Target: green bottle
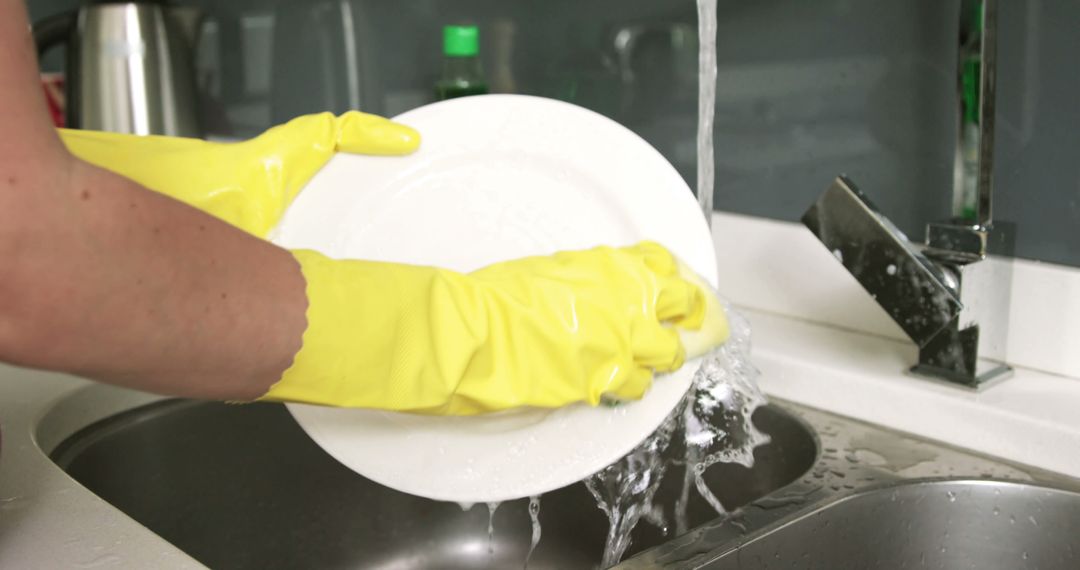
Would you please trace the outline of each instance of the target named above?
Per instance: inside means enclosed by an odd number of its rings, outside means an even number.
[[[455,26],[444,26],[443,35],[443,52],[444,56],[442,76],[436,84],[436,99],[443,100],[472,95],[486,94],[488,90],[484,77],[479,56],[479,35],[477,26]]]

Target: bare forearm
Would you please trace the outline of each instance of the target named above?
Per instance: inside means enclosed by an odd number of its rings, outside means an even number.
[[[303,276],[291,255],[187,206],[143,188],[126,179],[77,160],[69,154],[50,125],[38,84],[34,50],[22,0],[0,0],[0,125],[0,360],[34,367],[73,372],[103,381],[170,394],[221,399],[247,399],[262,395],[290,364],[305,328],[306,297]]]
[[[248,399],[262,395],[281,375],[300,346],[306,303],[303,278],[292,255],[185,205],[142,188],[124,178],[73,159],[69,176],[48,188],[7,188],[18,197],[19,221],[5,229],[8,253],[0,309],[8,325],[6,339],[0,342],[0,358],[23,365],[72,372],[116,384],[176,395],[225,399]]]

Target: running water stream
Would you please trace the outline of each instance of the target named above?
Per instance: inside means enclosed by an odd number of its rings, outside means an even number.
[[[695,376],[693,386],[681,403],[653,434],[620,460],[583,481],[609,520],[609,529],[600,568],[611,567],[621,560],[631,542],[631,533],[642,517],[666,529],[663,505],[654,505],[653,498],[665,474],[677,466],[683,469],[683,489],[672,508],[676,535],[688,531],[687,508],[692,488],[723,517],[728,511],[707,486],[703,476],[707,468],[716,463],[735,463],[748,467],[753,467],[755,447],[768,443],[769,437],[756,429],[751,419],[754,411],[767,401],[755,383],[758,373],[750,361],[750,328],[744,318],[728,308],[731,336],[727,343],[704,358]],[[717,62],[715,48],[717,0],[697,0],[699,41],[699,87],[697,141],[697,197],[706,222],[711,226],[715,174],[713,140]],[[539,497],[532,497],[528,508],[533,530],[526,566],[540,539]],[[497,505],[489,504],[489,550],[493,531],[490,520]]]
[[[717,0],[697,0],[699,41],[699,82],[697,148],[697,196],[707,223],[711,226],[711,216],[713,209],[714,175],[713,127],[714,123],[716,79],[717,75],[717,61],[715,41],[717,21]]]
[[[587,479],[586,485],[609,520],[609,528],[601,568],[606,568],[619,562],[630,544],[630,533],[643,516],[666,528],[662,506],[653,504],[653,498],[671,463],[678,463],[683,469],[683,489],[673,508],[675,532],[680,535],[688,530],[687,513],[691,487],[723,517],[728,511],[706,485],[703,475],[708,467],[718,462],[740,464],[752,468],[754,448],[768,442],[768,436],[758,431],[751,421],[752,413],[766,401],[756,384],[757,371],[749,361],[750,333],[748,322],[729,309],[732,336],[726,344],[706,357],[695,376],[693,388],[681,404],[656,432],[621,460]],[[717,0],[697,0],[699,43],[699,78],[697,144],[697,196],[706,222],[711,226],[715,173],[713,143],[717,61],[716,52]],[[681,460],[663,459],[674,440],[681,448]]]

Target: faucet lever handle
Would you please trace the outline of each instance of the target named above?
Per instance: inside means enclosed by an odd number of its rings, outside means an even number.
[[[916,344],[924,347],[960,313],[962,305],[946,273],[932,262],[845,177],[839,176],[803,215],[802,222],[838,259]]]

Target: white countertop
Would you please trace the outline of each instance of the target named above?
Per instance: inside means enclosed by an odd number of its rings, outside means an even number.
[[[908,374],[907,369],[918,360],[916,348],[913,343],[853,332],[761,312],[743,310],[753,329],[753,360],[762,373],[760,385],[767,394],[831,412],[1074,477],[1080,477],[1080,380],[1017,367],[1012,377],[979,392]]]
[[[744,311],[754,330],[753,360],[762,372],[761,385],[770,395],[1080,478],[1080,384],[1079,380],[1019,368],[1011,379],[978,393],[909,376],[904,371],[915,359],[915,348],[909,343],[758,312]],[[98,386],[76,378],[0,365],[0,423],[3,435],[0,457],[0,568],[201,568],[200,564],[74,482],[42,453],[81,427],[101,418],[158,399],[154,396]]]
[[[38,445],[38,426],[44,416],[67,396],[93,385],[89,382],[68,376],[0,365],[0,545],[0,569],[65,568],[205,568],[194,560],[75,482],[41,451],[41,447],[52,448],[43,441]],[[40,434],[42,440],[61,439],[67,435],[59,432],[73,431],[119,409],[153,401],[158,397],[117,389],[100,391],[108,402],[83,401],[82,408],[69,406],[63,412],[72,429]]]

